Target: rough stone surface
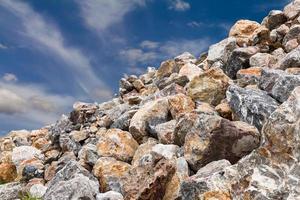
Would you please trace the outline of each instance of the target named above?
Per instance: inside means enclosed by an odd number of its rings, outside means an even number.
[[[123,194],[117,193],[119,192],[110,191],[109,192],[103,193],[98,194],[96,198],[96,200],[122,200],[124,199],[122,195]]]
[[[264,91],[251,89],[241,88],[237,86],[230,86],[227,91],[227,100],[230,106],[234,113],[238,118],[240,120],[248,123],[255,126],[260,130],[265,122],[268,118],[275,110],[278,106],[278,103]]]

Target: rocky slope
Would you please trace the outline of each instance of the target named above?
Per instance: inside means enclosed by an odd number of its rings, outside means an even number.
[[[99,200],[131,200],[135,199],[144,200],[192,200],[197,199],[210,200],[227,200],[231,199],[250,200],[284,199],[293,200],[300,199],[300,24],[300,1],[297,0],[286,6],[283,11],[271,11],[261,24],[253,21],[240,20],[230,30],[229,37],[214,45],[198,59],[186,52],[172,59],[162,62],[158,69],[149,68],[147,73],[138,77],[133,75],[120,79],[120,95],[111,101],[99,104],[76,103],[73,110],[68,116],[64,116],[53,125],[32,131],[12,131],[5,137],[0,139],[0,199],[7,200],[20,198],[25,195],[50,200],[66,199]]]

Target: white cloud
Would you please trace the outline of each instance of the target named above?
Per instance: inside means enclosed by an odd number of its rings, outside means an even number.
[[[170,0],[171,6],[170,4],[169,9],[177,11],[185,11],[190,9],[191,7],[189,3],[184,1],[185,0]]]
[[[5,73],[2,78],[2,80],[6,81],[7,82],[14,82],[18,81],[18,79],[16,75],[11,73]]]
[[[134,9],[139,6],[144,6],[147,0],[78,0],[83,18],[86,23],[90,28],[100,32],[104,31],[112,25],[121,22],[126,14]]]
[[[194,21],[190,21],[192,22],[188,22],[187,25],[188,26],[193,28],[197,28],[203,26],[204,24],[205,23]]]
[[[182,53],[187,51],[193,53],[193,54],[198,55],[207,49],[210,44],[211,43],[209,38],[200,38],[202,39],[188,40],[183,40],[169,41],[162,43],[158,43],[159,45],[154,49],[150,49],[130,48],[125,50],[121,50],[120,53],[121,58],[122,58],[127,61],[130,65],[145,64],[151,65],[152,63],[157,61],[161,61],[164,59],[172,58]]]
[[[226,31],[229,31],[232,25],[231,24],[231,23],[224,22],[216,23],[210,22],[212,23],[207,23],[196,21],[190,21],[192,22],[188,22],[186,25],[192,28],[218,28],[222,29]]]
[[[9,48],[5,45],[0,43],[0,49],[6,49]]]
[[[24,120],[30,124],[36,127],[49,124],[55,122],[61,114],[68,112],[75,100],[73,97],[67,96],[57,95],[49,93],[46,89],[40,86],[33,84],[16,83],[6,82],[0,81],[0,118],[10,119],[15,121],[15,124],[22,123]],[[0,122],[3,123],[3,120]]]
[[[107,95],[110,90],[95,74],[88,58],[78,49],[74,47],[68,46],[64,43],[66,43],[59,29],[54,25],[44,19],[41,15],[36,12],[27,4],[17,0],[13,1],[7,0],[3,0],[0,2],[0,6],[2,6],[8,10],[17,17],[21,22],[23,26],[25,36],[32,40],[35,44],[35,48],[40,48],[41,52],[46,53],[51,53],[55,58],[65,62],[70,71],[74,74],[74,78],[78,83],[84,91],[87,94],[91,97],[95,97],[93,91],[100,88],[103,90],[107,91]],[[99,100],[107,99],[109,97],[106,96]]]
[[[142,47],[140,48],[150,49],[154,49],[158,47],[159,46],[159,42],[155,42],[147,40],[143,41],[142,41],[140,45]]]

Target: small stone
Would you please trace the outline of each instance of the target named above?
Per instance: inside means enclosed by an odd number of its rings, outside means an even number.
[[[228,103],[229,102],[224,102],[220,104],[215,107],[215,109],[219,114],[220,116],[229,120],[232,120],[232,111]]]
[[[27,165],[25,166],[24,167],[22,173],[22,178],[23,180],[28,181],[34,178],[42,178],[44,176],[44,172],[36,167],[37,166],[31,165]]]
[[[288,52],[290,52],[299,46],[297,39],[291,39],[293,40],[289,40],[285,45],[285,50]]]
[[[111,190],[118,192],[120,192],[120,180],[123,175],[129,170],[131,166],[128,164],[124,162],[118,161],[116,159],[109,157],[101,157],[103,158],[99,158],[93,168],[93,173],[98,179],[100,183],[100,189],[103,193],[104,192]]]
[[[137,143],[129,132],[123,131],[119,129],[109,129],[104,135],[100,136],[97,146],[97,152],[100,157],[113,157],[120,161],[129,162],[131,161],[135,153],[135,152],[139,145]]]
[[[286,45],[289,41],[290,41],[295,39],[295,43],[296,42],[300,40],[300,35],[299,37],[300,31],[300,25],[296,24],[298,25],[295,25],[291,26],[289,30],[285,36],[284,37],[282,43],[285,47]]]
[[[135,88],[136,89],[138,90],[136,91],[141,91],[142,88],[144,88],[144,86],[143,82],[139,79],[135,80],[132,84]]]
[[[86,138],[87,140],[88,134],[86,131],[72,131],[70,134],[72,140],[74,140],[76,142],[80,142],[85,140]]]
[[[30,189],[30,195],[35,198],[42,198],[46,192],[47,189],[48,188],[41,184],[37,184],[33,185]]]
[[[230,79],[223,73],[221,69],[217,68],[212,68],[207,71],[199,76],[195,77],[187,86],[187,92],[190,97],[195,101],[199,100],[213,105],[218,105],[223,98],[224,100],[225,96],[226,90],[229,85]]]
[[[122,200],[124,199],[122,195],[122,194],[119,193],[114,191],[109,191],[105,193],[101,193],[97,195],[96,200]]]
[[[120,129],[124,131],[128,131],[129,130],[130,122],[132,118],[137,111],[138,110],[132,110],[128,111],[124,113],[116,120],[115,120],[111,126],[111,128],[115,128]]]
[[[266,92],[260,90],[248,89],[241,88],[233,85],[228,88],[227,93],[227,100],[230,106],[234,113],[238,118],[240,120],[248,123],[255,126],[260,130],[265,122],[268,118],[275,110],[278,106],[277,101],[272,98],[273,97],[268,96]]]
[[[6,183],[14,181],[17,177],[17,173],[16,166],[10,163],[1,163],[0,166],[0,183]]]
[[[171,120],[171,121],[161,124],[157,125],[155,128],[159,142],[163,144],[174,144],[174,138],[175,140],[174,132],[176,124],[176,120]]]
[[[279,68],[283,70],[288,69],[286,68],[291,68],[300,67],[300,47],[297,48],[293,50],[284,57],[279,63]]]
[[[97,149],[96,145],[90,144],[86,144],[88,145],[83,146],[78,155],[78,157],[79,159],[84,161],[86,163],[93,166],[96,162],[98,160],[99,156],[97,153]]]
[[[230,31],[229,36],[234,37],[237,39],[237,43],[241,46],[248,45],[251,38],[256,30],[262,26],[258,23],[253,21],[245,20],[240,20],[234,24]]]
[[[157,143],[158,145],[158,141],[157,140],[153,138],[149,138],[146,142],[140,145],[136,151],[132,161],[132,165],[134,166],[138,166],[141,159],[144,155],[148,154],[152,151],[152,147],[156,145]]]

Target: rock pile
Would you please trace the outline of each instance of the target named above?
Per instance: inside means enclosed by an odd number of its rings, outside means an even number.
[[[300,35],[300,1],[296,0],[285,7],[283,11],[271,11],[261,24],[247,20],[240,20],[231,29],[228,38],[210,47],[208,53],[203,55],[198,59],[189,53],[185,53],[162,63],[158,69],[149,68],[147,73],[140,76],[127,76],[121,79],[119,96],[111,101],[100,104],[76,103],[73,110],[68,116],[64,116],[54,124],[35,131],[13,131],[0,140],[0,199],[7,200],[18,199],[20,194],[28,193],[32,196],[49,200],[67,199],[102,200],[143,200],[189,200],[270,199],[284,199],[291,200],[300,199]]]

